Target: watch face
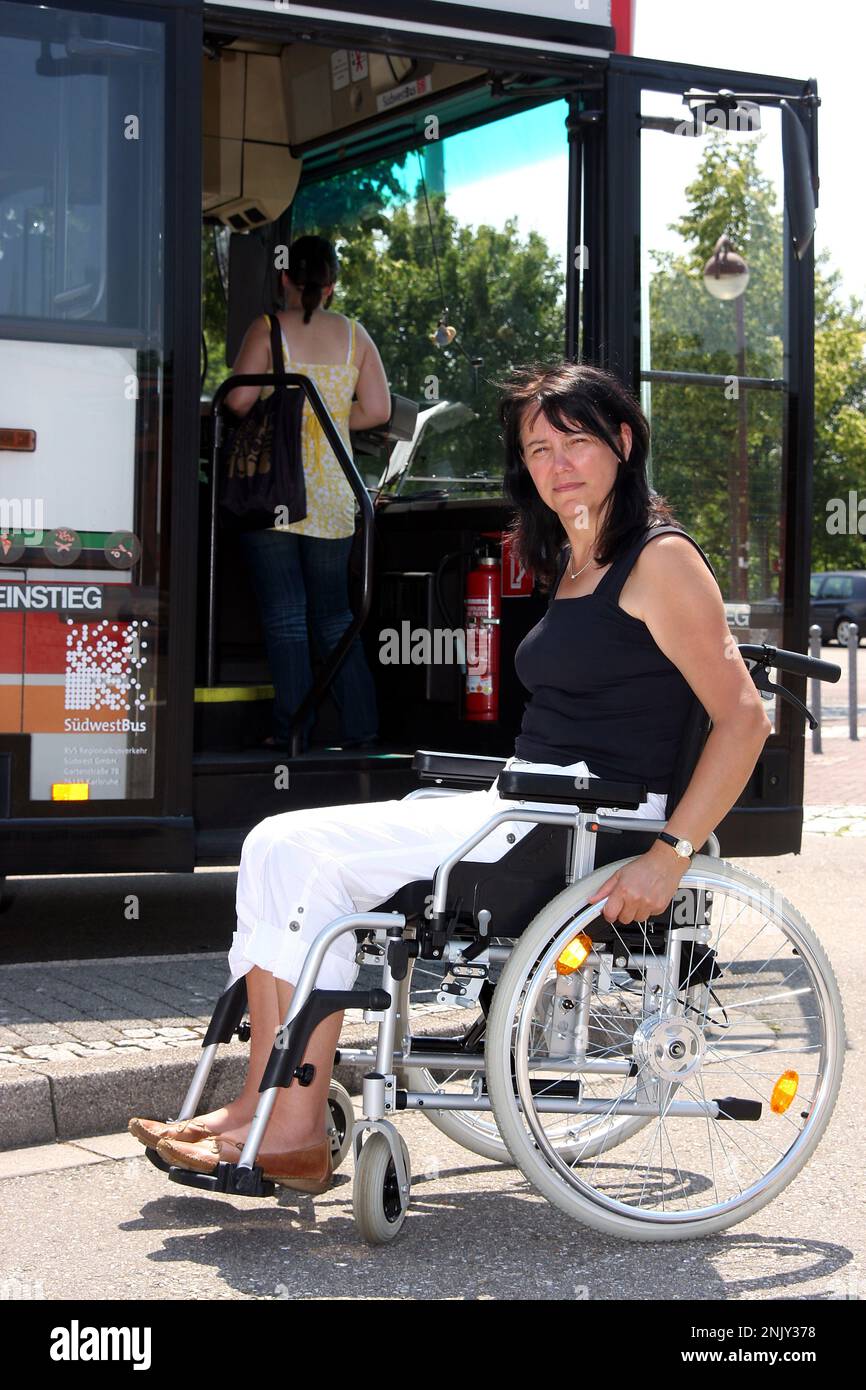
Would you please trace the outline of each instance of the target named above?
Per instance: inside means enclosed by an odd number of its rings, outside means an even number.
[[[691,857],[693,854],[693,845],[687,840],[679,840],[676,845],[677,853],[686,857]]]

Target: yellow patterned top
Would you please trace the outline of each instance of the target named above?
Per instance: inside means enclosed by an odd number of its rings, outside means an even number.
[[[303,520],[269,528],[322,538],[337,539],[353,535],[355,530],[355,496],[309,404],[305,398],[302,417],[302,453],[308,513]],[[307,374],[316,385],[350,454],[349,414],[360,369],[353,363],[355,340],[355,322],[349,319],[350,337],[346,362],[337,364],[291,362],[287,341],[281,326],[284,367]],[[264,398],[271,394],[273,388],[265,387],[260,395]]]

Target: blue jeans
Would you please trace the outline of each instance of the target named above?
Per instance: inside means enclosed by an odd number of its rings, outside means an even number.
[[[312,686],[313,677],[308,644],[307,615],[317,656],[328,656],[353,620],[349,603],[347,571],[353,537],[337,539],[318,538],[295,533],[265,530],[242,533],[239,540],[252,575],[275,692],[273,737],[281,743],[290,740],[291,717]],[[377,736],[378,718],[375,689],[360,638],[356,635],[330,686],[340,717],[343,741],[363,741]],[[315,710],[304,720],[302,747],[306,749],[315,719]]]

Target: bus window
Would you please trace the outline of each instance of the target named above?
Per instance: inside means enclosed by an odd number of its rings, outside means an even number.
[[[0,646],[3,652],[0,734],[24,735],[28,797],[35,802],[145,800],[154,796],[157,652],[165,635],[159,623],[159,523],[164,355],[163,261],[164,257],[165,25],[143,18],[11,3],[0,8],[0,372],[3,386],[2,426],[27,430],[33,448],[3,455],[0,567]]]
[[[379,347],[393,391],[417,401],[424,418],[437,403],[461,403],[464,409],[459,430],[454,413],[431,416],[399,492],[404,496],[443,487],[453,496],[491,496],[501,489],[502,459],[498,436],[496,380],[514,364],[563,354],[565,338],[565,248],[568,186],[567,103],[559,99],[464,131],[421,142],[402,156],[300,184],[292,208],[292,236],[315,232],[333,240],[342,265],[333,307],[362,321]],[[440,347],[431,340],[440,326],[451,341]]]
[[[152,293],[158,278],[158,209],[147,194],[160,186],[162,149],[162,25],[135,19],[5,4],[0,22],[0,80],[5,117],[0,128],[0,165],[4,173],[0,199],[0,316],[33,320],[108,325],[153,334],[160,329],[160,298]]]

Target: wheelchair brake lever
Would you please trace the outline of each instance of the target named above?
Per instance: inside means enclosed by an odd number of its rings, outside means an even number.
[[[430,920],[432,924],[432,928],[428,933],[433,958],[439,959],[443,956],[445,948],[455,932],[460,921],[460,916],[463,900],[462,896],[457,899],[456,904],[450,912],[432,914]]]
[[[750,669],[750,674],[755,686],[759,691],[777,694],[794,705],[805,715],[811,729],[817,728],[817,721],[805,704],[791,692],[777,683],[770,681],[768,668],[760,662]]]

